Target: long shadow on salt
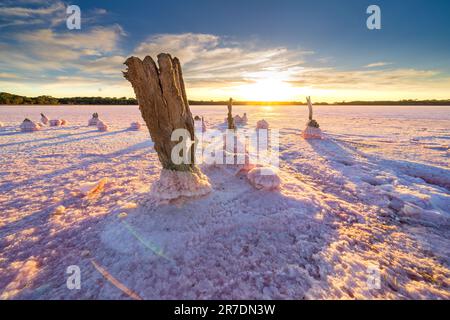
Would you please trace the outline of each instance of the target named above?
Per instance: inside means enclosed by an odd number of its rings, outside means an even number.
[[[59,139],[81,135],[98,132],[98,130],[91,130],[87,131],[78,133],[71,133],[63,134],[52,137],[48,137],[23,141],[7,143],[5,144],[1,144],[0,147],[5,147],[9,146],[22,145],[26,144],[31,143],[55,140]],[[16,134],[30,134],[28,133],[16,132],[18,133]],[[74,129],[69,127],[65,127],[64,129]],[[76,126],[75,129],[79,129]]]
[[[325,281],[328,268],[317,254],[333,240],[335,232],[330,221],[315,218],[318,208],[309,201],[285,195],[281,192],[259,191],[250,186],[245,177],[236,177],[233,170],[222,168],[208,168],[203,170],[212,181],[213,191],[205,197],[187,200],[173,204],[158,204],[150,198],[141,202],[139,206],[122,219],[111,215],[101,236],[102,251],[107,253],[104,259],[99,260],[112,274],[124,274],[123,282],[145,299],[267,299],[271,298],[288,299],[303,299],[308,297],[308,291],[312,286]]]
[[[374,224],[381,223],[382,228],[375,228],[371,231],[373,239],[395,250],[402,248],[409,248],[402,252],[406,258],[409,254],[441,262],[439,268],[449,268],[448,253],[450,249],[448,245],[450,218],[450,198],[448,194],[448,187],[450,179],[449,169],[401,160],[393,160],[362,153],[355,148],[330,141],[313,141],[309,142],[314,151],[326,160],[327,167],[332,168],[343,180],[326,190],[354,203],[360,203],[370,210],[373,215],[366,218]],[[391,264],[387,264],[386,268],[391,270],[400,281],[407,282],[421,277],[420,272],[412,276],[401,269],[396,268]],[[333,172],[323,173],[325,180],[329,182],[333,181]],[[399,290],[392,282],[388,290]],[[389,259],[387,255],[380,257],[380,264],[385,259]],[[398,238],[399,232],[403,234],[400,242]],[[434,285],[433,281],[426,285]],[[396,238],[396,242],[389,242]]]
[[[60,203],[51,204],[16,221],[6,224],[0,228],[0,247],[4,248],[0,265],[0,294],[3,298],[24,299],[46,299],[128,298],[122,292],[105,281],[91,263],[92,258],[107,262],[108,257],[103,255],[101,247],[97,255],[85,254],[84,251],[94,251],[98,246],[98,240],[99,228],[105,215],[91,216],[90,212],[95,209],[96,201],[101,201],[101,197],[93,201],[94,209],[90,208],[90,203],[77,196],[66,195]],[[137,151],[150,152],[152,142],[147,140],[109,154],[103,155],[93,160],[82,162],[84,167],[101,162],[110,163],[111,159],[120,159],[125,163],[129,158],[123,156]],[[71,265],[77,265],[81,268],[83,290],[69,290],[66,285],[66,268]],[[31,185],[45,179],[53,179],[66,172],[79,169],[80,163],[73,167],[60,170],[31,179],[27,183]],[[70,209],[79,209],[75,217],[73,210],[60,216],[54,215],[56,207],[61,204]],[[17,201],[4,205],[9,206],[16,206],[18,211],[23,204]],[[59,226],[55,219],[61,219],[70,223],[66,226]],[[111,210],[115,203],[106,200],[102,202]],[[103,288],[110,286],[111,294],[102,295]]]
[[[105,137],[112,136],[123,133],[129,131],[126,129],[123,130],[115,131],[93,135],[85,137],[82,137],[71,139],[60,141],[45,143],[36,146],[30,147],[30,150],[37,149],[44,147],[50,146],[53,147],[57,145],[65,144],[73,142],[78,142],[89,139],[93,139]],[[89,131],[86,133],[91,133],[98,132],[98,130],[93,130],[95,131]]]
[[[144,141],[131,146],[124,149],[113,152],[109,154],[102,154],[97,156],[93,159],[86,160],[80,163],[75,163],[74,165],[56,170],[52,172],[31,178],[27,180],[14,183],[9,183],[2,188],[7,192],[13,189],[21,186],[35,183],[37,181],[44,179],[51,179],[74,170],[79,170],[80,168],[84,168],[97,163],[110,163],[110,159],[115,159],[116,157],[139,149],[148,148],[153,146],[153,142],[149,141]]]

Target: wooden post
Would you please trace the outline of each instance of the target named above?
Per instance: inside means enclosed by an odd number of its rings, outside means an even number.
[[[313,112],[312,105],[309,95],[307,98],[306,96],[309,112],[309,120],[313,120]]]
[[[237,128],[235,126],[234,119],[232,115],[232,102],[233,102],[232,98],[229,99],[228,108],[228,114],[227,119],[228,125],[228,129],[233,129]]]
[[[207,195],[212,189],[208,179],[194,163],[195,150],[193,144],[181,152],[189,152],[190,163],[183,162],[179,164],[172,161],[172,150],[180,141],[171,141],[172,132],[177,129],[186,129],[193,143],[195,141],[194,128],[194,121],[189,106],[182,74],[180,62],[177,58],[172,58],[169,54],[161,53],[158,57],[158,67],[150,55],[141,60],[136,57],[129,57],[125,63],[129,69],[123,74],[131,83],[137,98],[142,116],[147,125],[157,153],[163,168],[160,174],[160,178],[152,184],[151,192],[158,200],[169,201],[182,197],[193,197]],[[184,154],[179,155],[184,158]]]
[[[317,121],[313,119],[313,110],[311,100],[309,96],[307,98],[306,96],[309,112],[309,120],[307,124],[309,127],[318,128],[319,128],[319,125]]]
[[[136,57],[131,57],[126,60],[125,64],[129,69],[124,73],[124,77],[131,83],[137,98],[142,116],[147,125],[149,131],[160,161],[164,169],[179,171],[191,171],[194,167],[194,159],[195,151],[192,145],[189,150],[190,154],[190,163],[176,164],[172,162],[171,157],[172,148],[180,142],[171,140],[172,132],[176,129],[186,129],[189,133],[193,142],[194,140],[194,121],[189,106],[182,74],[180,62],[176,57],[172,58],[169,54],[161,53],[157,57],[159,69],[151,56],[146,56],[143,61]]]

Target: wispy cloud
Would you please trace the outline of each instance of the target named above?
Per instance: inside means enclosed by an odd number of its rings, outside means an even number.
[[[38,26],[42,28],[50,28],[64,24],[67,17],[66,11],[67,5],[65,2],[58,0],[20,0],[18,1],[6,1],[0,4],[0,29],[12,28],[15,27]],[[83,26],[99,22],[100,18],[108,14],[107,10],[102,8],[93,8],[95,9],[82,10],[82,18]]]
[[[17,74],[11,73],[0,72],[0,79],[17,79],[20,77]]]
[[[39,25],[43,25],[54,26],[62,22],[65,18],[66,12],[65,13],[66,7],[62,1],[56,1],[50,4],[45,1],[41,2],[33,1],[35,2],[26,2],[27,6],[23,6],[11,5],[11,3],[7,2],[0,7],[0,29],[16,26]],[[30,7],[30,3],[35,6]],[[17,4],[21,4],[20,0]]]
[[[16,17],[29,17],[27,18],[38,16],[46,16],[51,15],[58,11],[64,10],[66,8],[62,2],[57,2],[52,5],[48,7],[33,8],[25,7],[0,7],[0,16],[5,17],[3,16]]]
[[[17,39],[27,44],[36,55],[46,56],[55,54],[51,51],[67,50],[71,50],[78,54],[82,54],[86,50],[93,50],[95,54],[108,53],[116,50],[119,38],[122,34],[122,29],[118,26],[114,26],[110,27],[100,27],[94,28],[86,32],[56,32],[50,29],[43,29],[17,35]],[[40,50],[44,48],[47,50]]]
[[[130,85],[123,79],[120,71],[124,68],[123,63],[128,55],[135,55],[142,58],[147,55],[154,57],[161,52],[168,52],[180,58],[190,97],[194,99],[223,98],[237,94],[259,83],[268,91],[272,91],[272,84],[287,86],[285,93],[289,95],[286,99],[301,99],[301,95],[312,92],[323,95],[323,100],[332,99],[358,92],[369,99],[383,92],[400,92],[405,95],[410,94],[428,94],[439,91],[450,85],[450,78],[438,70],[430,70],[410,68],[376,68],[393,64],[385,62],[375,62],[355,70],[343,70],[329,65],[336,60],[328,56],[325,62],[310,50],[293,49],[281,46],[262,46],[254,41],[244,42],[232,41],[228,38],[210,34],[185,33],[181,34],[159,34],[150,36],[130,50],[125,50],[121,42],[127,37],[124,31],[119,25],[86,28],[79,32],[58,31],[54,28],[44,28],[0,35],[0,49],[2,56],[0,63],[0,86],[5,90],[13,88],[13,92],[30,88],[39,94],[68,95],[96,95],[101,88],[102,95],[121,96],[133,96]],[[326,62],[327,67],[321,67]],[[310,62],[317,62],[316,66]]]
[[[194,87],[217,83],[227,86],[255,81],[270,74],[292,73],[302,66],[304,55],[310,54],[310,51],[290,50],[284,47],[261,48],[253,43],[238,43],[210,34],[198,34],[186,33],[184,34],[165,34],[152,36],[137,46],[133,54],[142,57],[146,55],[156,56],[159,52],[168,52],[179,58],[183,65],[185,76],[188,84]]]
[[[365,68],[372,68],[381,67],[389,65],[392,65],[392,63],[388,62],[374,62],[376,63],[371,63],[365,66]]]
[[[440,74],[438,71],[428,70],[406,69],[380,70],[363,70],[341,71],[334,68],[306,68],[292,78],[291,83],[300,86],[311,85],[322,88],[370,88],[374,86],[381,87],[389,86],[394,87],[412,85],[420,83],[420,81],[424,81],[432,79]]]
[[[341,70],[335,67],[311,67],[305,62],[305,58],[315,54],[308,50],[293,50],[286,47],[274,47],[262,48],[255,44],[230,42],[218,36],[207,34],[194,34],[188,33],[174,35],[168,34],[152,36],[138,46],[133,54],[142,57],[146,55],[156,56],[158,52],[169,52],[179,57],[183,63],[184,73],[191,92],[197,93],[203,87],[202,94],[232,94],[233,90],[238,91],[240,86],[247,86],[253,83],[272,81],[282,82],[290,86],[286,92],[290,94],[292,98],[307,91],[326,92],[343,92],[356,91],[369,93],[373,92],[377,95],[379,90],[394,92],[430,92],[435,88],[440,90],[446,85],[450,85],[450,77],[444,75],[438,70],[426,70],[410,68],[375,69],[382,66],[393,65],[389,62],[380,62],[372,63],[358,70]],[[328,57],[325,62],[330,63],[335,59]],[[321,58],[312,58],[323,64]],[[261,97],[266,95],[261,91]],[[270,91],[270,84],[266,88]]]
[[[11,92],[33,92],[37,94],[52,94],[58,96],[65,93],[76,94],[82,92],[88,94],[103,87],[112,88],[109,94],[117,90],[117,84],[125,85],[120,72],[125,56],[121,55],[120,41],[124,38],[125,32],[119,25],[103,26],[94,26],[109,14],[105,9],[97,8],[82,10],[82,31],[69,31],[63,29],[66,17],[66,8],[68,4],[59,0],[5,0],[0,5],[0,87]]]

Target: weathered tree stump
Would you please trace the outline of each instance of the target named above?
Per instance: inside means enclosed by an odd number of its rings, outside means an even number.
[[[309,119],[307,125],[310,127],[318,128],[320,127],[317,121],[313,119],[313,110],[311,100],[309,96],[307,98],[306,96],[309,112]]]
[[[187,98],[180,63],[177,58],[173,58],[168,54],[162,53],[158,55],[158,62],[159,68],[150,56],[145,57],[143,61],[136,57],[131,57],[126,60],[125,64],[129,68],[124,74],[125,78],[131,82],[138,101],[140,110],[143,118],[146,123],[155,146],[160,161],[164,169],[179,171],[188,171],[192,169],[194,165],[194,148],[190,148],[191,156],[191,163],[174,164],[171,159],[171,150],[179,141],[171,141],[171,134],[176,129],[185,129],[190,133],[192,141],[194,141],[194,123]]]
[[[302,133],[303,138],[308,139],[322,139],[322,133],[319,125],[317,121],[313,119],[313,110],[311,100],[309,96],[307,98],[306,97],[309,110],[309,119],[306,126],[305,130]]]
[[[159,197],[168,200],[183,196],[192,196],[205,194],[211,190],[208,180],[195,165],[195,150],[194,145],[190,145],[179,153],[181,157],[190,160],[175,163],[172,158],[172,149],[180,142],[171,140],[172,132],[177,129],[185,129],[189,133],[191,141],[195,141],[194,130],[194,121],[188,103],[180,62],[176,57],[172,58],[169,54],[163,53],[158,55],[158,67],[152,57],[146,56],[143,61],[136,57],[129,57],[124,64],[129,68],[124,73],[124,77],[131,83],[137,98],[142,116],[147,126],[163,169],[159,180],[152,187]],[[184,155],[185,150],[188,154]]]
[[[232,98],[229,99],[228,108],[228,113],[227,117],[228,129],[236,129],[236,128],[233,116],[232,115],[232,102],[233,102]]]

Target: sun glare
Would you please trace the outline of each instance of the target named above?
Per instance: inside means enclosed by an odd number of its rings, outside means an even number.
[[[244,100],[259,101],[282,101],[295,100],[295,97],[300,94],[301,88],[295,88],[281,79],[271,78],[257,80],[253,83],[244,85],[237,87],[237,94],[240,98]]]
[[[266,71],[249,73],[244,76],[251,82],[236,87],[236,93],[240,99],[249,101],[284,101],[295,100],[305,89],[300,87],[295,87],[289,82],[292,76],[291,72],[285,71],[287,72],[282,71],[264,70]]]

